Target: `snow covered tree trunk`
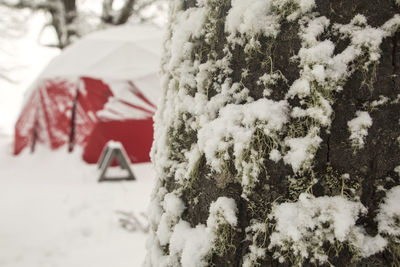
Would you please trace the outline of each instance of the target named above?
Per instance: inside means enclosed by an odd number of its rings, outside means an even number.
[[[155,137],[152,154],[158,177],[149,212],[152,230],[148,245],[147,266],[347,266],[399,266],[400,254],[400,76],[399,1],[343,0],[231,0],[173,0],[170,7],[170,19],[162,67],[164,94],[156,116]]]

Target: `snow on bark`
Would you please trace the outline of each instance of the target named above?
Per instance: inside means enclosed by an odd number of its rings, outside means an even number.
[[[195,223],[185,221],[183,211],[192,209],[192,203],[184,203],[185,193],[189,194],[196,179],[208,179],[223,188],[230,183],[240,184],[241,199],[254,209],[257,204],[250,201],[260,178],[268,180],[268,170],[264,169],[267,159],[277,164],[283,163],[291,167],[293,176],[281,178],[288,180],[310,179],[313,184],[292,201],[281,199],[274,204],[267,222],[251,221],[246,229],[246,239],[250,244],[243,260],[243,266],[251,266],[273,249],[281,262],[285,261],[283,254],[290,250],[301,262],[309,261],[319,263],[328,263],[328,257],[324,243],[349,245],[362,257],[367,257],[385,249],[387,241],[383,235],[370,236],[362,226],[356,225],[357,218],[367,212],[358,197],[351,198],[343,193],[346,181],[338,174],[330,179],[341,179],[342,195],[315,197],[308,190],[321,179],[313,171],[316,154],[323,140],[321,136],[330,130],[336,94],[343,90],[343,86],[355,71],[366,68],[379,61],[383,39],[392,36],[400,26],[400,17],[396,15],[378,28],[370,26],[364,16],[358,15],[347,24],[335,24],[325,17],[312,12],[315,5],[314,0],[271,0],[233,1],[226,13],[226,22],[221,29],[216,26],[224,2],[213,0],[200,0],[189,7],[184,6],[189,2],[177,0],[171,1],[170,20],[162,66],[163,96],[155,117],[155,139],[151,154],[159,179],[152,203],[156,211],[151,216],[153,234],[149,238],[147,265],[168,266],[205,266],[218,249],[221,229],[238,229],[237,207],[234,199],[222,197],[207,205],[209,213],[207,220]],[[251,52],[261,48],[260,37],[274,43],[281,30],[281,22],[298,23],[301,46],[292,59],[298,63],[299,74],[290,85],[280,70],[270,70],[255,77],[256,85],[263,87],[261,98],[255,100],[243,80],[251,74],[250,68],[235,69],[237,49],[246,60],[251,61]],[[288,90],[281,100],[271,97],[278,82],[286,83]],[[332,34],[346,42],[345,48],[338,50],[337,44],[326,33]],[[272,230],[270,247],[260,243],[261,235],[266,235]],[[354,121],[348,127],[353,130],[361,124]],[[370,127],[369,122],[363,119],[364,126]]]
[[[237,224],[237,218],[236,213],[238,212],[236,204],[234,200],[226,197],[221,197],[211,204],[210,209],[210,215],[207,221],[207,225],[208,227],[216,229],[221,222],[222,219],[223,223],[227,223],[232,226],[236,226]]]
[[[246,1],[236,0],[232,0],[232,7],[229,12],[226,19],[225,30],[233,36],[234,36],[238,33],[243,34],[241,35],[248,34],[253,35],[258,34],[262,34],[267,37],[269,36],[276,37],[279,31],[280,26],[279,21],[279,16],[273,14],[271,9],[273,8],[272,1],[256,0]]]
[[[322,264],[327,262],[328,258],[323,249],[324,242],[329,242],[332,246],[337,241],[353,245],[364,258],[383,250],[387,244],[386,240],[379,235],[375,237],[368,237],[361,227],[355,225],[359,215],[367,212],[366,208],[359,202],[348,201],[345,197],[339,196],[330,197],[326,196],[317,198],[309,194],[301,194],[298,201],[294,203],[284,203],[274,206],[271,213],[270,218],[276,221],[276,226],[274,231],[271,235],[271,242],[268,249],[278,248],[274,255],[281,262],[285,262],[284,255],[285,251],[289,250],[305,259],[308,258],[314,263]]]
[[[315,153],[319,146],[322,140],[318,135],[318,128],[313,128],[305,137],[293,138],[287,138],[285,141],[286,146],[289,147],[289,151],[287,153],[283,158],[285,163],[291,165],[294,172],[298,172],[302,168],[309,168],[311,165],[314,158]]]
[[[365,141],[365,139],[368,134],[368,128],[372,126],[372,119],[369,114],[368,112],[362,111],[357,111],[356,113],[356,117],[348,122],[348,128],[351,134],[350,137],[353,146],[357,148],[361,148],[364,147]]]
[[[383,203],[380,205],[379,214],[377,215],[378,229],[380,233],[392,235],[398,237],[400,236],[400,227],[399,223],[400,217],[400,186],[396,186],[391,189],[387,192]]]
[[[218,237],[217,232],[221,225],[228,225],[234,227],[237,225],[237,207],[234,200],[226,197],[221,197],[211,204],[209,212],[209,216],[206,225],[200,224],[193,228],[188,222],[181,219],[176,223],[165,226],[163,223],[163,217],[165,214],[176,215],[183,211],[183,207],[181,201],[176,196],[170,195],[166,195],[164,199],[164,205],[172,214],[169,214],[167,210],[162,216],[158,228],[157,235],[151,233],[147,246],[148,250],[148,254],[146,259],[145,266],[180,266],[187,267],[196,266],[200,267],[204,266],[208,266],[208,259],[215,246],[214,244]],[[163,255],[162,247],[169,244],[169,255]],[[165,233],[159,234],[161,232]]]
[[[204,125],[198,132],[198,141],[199,151],[205,155],[208,162],[213,169],[219,173],[223,172],[224,161],[232,160],[236,168],[241,175],[241,182],[244,188],[251,187],[255,184],[251,180],[257,177],[259,163],[255,162],[251,166],[252,172],[250,176],[246,169],[246,163],[243,159],[246,150],[250,149],[251,142],[256,129],[261,129],[267,136],[276,136],[276,133],[280,131],[288,119],[288,103],[285,101],[276,102],[268,99],[261,99],[251,103],[240,105],[230,104],[219,110],[219,117]],[[233,147],[233,155],[229,155],[228,148]],[[255,128],[256,122],[259,122]]]

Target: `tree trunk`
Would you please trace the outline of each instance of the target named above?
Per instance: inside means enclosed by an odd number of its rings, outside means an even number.
[[[52,17],[51,23],[55,30],[58,38],[58,46],[61,50],[73,42],[71,39],[77,36],[78,32],[76,31],[76,27],[71,27],[77,15],[76,4],[76,0],[56,0],[51,2],[50,0],[48,10]]]
[[[400,76],[399,1],[341,0],[279,0],[261,1],[175,0],[170,5],[169,37],[166,41],[162,68],[164,93],[156,118],[155,137],[152,154],[158,177],[149,212],[152,229],[146,262],[148,266],[366,266],[399,266],[400,254],[399,239],[400,231],[399,186],[400,164]]]
[[[134,0],[126,0],[123,5],[119,10],[114,10],[112,6],[113,4],[113,0],[105,0],[103,3],[103,8],[102,21],[105,23],[115,25],[121,25],[126,23],[132,14],[134,5],[137,2]]]

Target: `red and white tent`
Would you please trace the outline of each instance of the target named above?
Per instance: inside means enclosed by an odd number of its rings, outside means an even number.
[[[66,49],[48,65],[30,89],[28,97],[15,127],[14,154],[18,154],[28,147],[32,152],[39,143],[54,149],[67,146],[70,152],[76,146],[83,147],[83,159],[89,163],[96,163],[105,144],[111,140],[118,141],[122,143],[132,163],[149,161],[149,153],[153,137],[153,116],[160,93],[159,80],[157,75],[161,50],[161,30],[149,25],[125,26],[97,32],[83,38]]]

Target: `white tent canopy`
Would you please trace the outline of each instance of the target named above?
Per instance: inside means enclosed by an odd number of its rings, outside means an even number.
[[[121,80],[131,80],[152,100],[156,101],[156,96],[160,94],[159,89],[158,68],[161,55],[162,34],[162,30],[157,27],[152,25],[143,24],[141,25],[133,25],[121,26],[95,32],[84,37],[65,49],[61,54],[53,59],[42,72],[28,91],[27,96],[29,97],[31,91],[37,88],[37,84],[43,80],[60,77],[72,79],[82,77],[90,77],[99,79],[116,81]]]
[[[18,154],[27,147],[33,147],[36,143],[45,145],[53,149],[57,149],[65,145],[70,149],[76,145],[83,147],[83,158],[89,163],[95,163],[100,153],[107,141],[112,140],[122,142],[132,162],[145,162],[149,160],[149,152],[153,138],[153,116],[161,93],[158,74],[159,64],[161,55],[162,31],[155,26],[147,25],[137,25],[135,26],[122,26],[96,32],[86,36],[77,41],[50,62],[30,88],[23,108],[15,128],[14,154]]]

